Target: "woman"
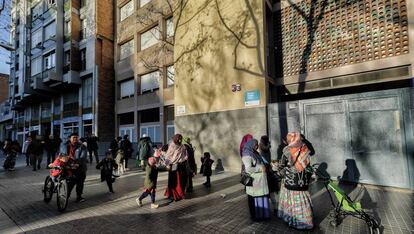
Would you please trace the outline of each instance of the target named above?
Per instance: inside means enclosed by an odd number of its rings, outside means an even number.
[[[271,145],[268,136],[265,135],[261,137],[259,145],[259,150],[260,154],[265,161],[265,163],[267,174],[267,179],[269,190],[269,194],[274,212],[275,215],[277,215],[277,193],[279,190],[279,180],[273,174],[277,173],[272,170],[271,152],[270,151]]]
[[[248,134],[244,135],[240,144],[239,150],[240,154],[240,157],[244,156],[243,155],[243,150],[245,145],[249,140],[253,139],[253,136],[251,134]],[[244,172],[245,170],[243,163],[242,164],[241,172]]]
[[[168,178],[168,187],[167,187],[164,195],[173,201],[178,201],[185,198],[185,190],[187,181],[188,161],[188,155],[187,151],[185,147],[182,143],[182,136],[181,134],[174,135],[171,143],[169,144],[167,152],[165,156],[165,163],[169,171]]]
[[[281,161],[279,165],[279,173],[284,176],[284,182],[280,192],[278,212],[278,217],[284,220],[290,226],[297,229],[313,229],[313,217],[311,199],[310,194],[308,190],[310,177],[311,174],[309,169],[310,165],[310,151],[307,145],[303,141],[300,133],[295,132],[293,133],[288,133],[287,140],[288,145],[283,149],[283,153]]]
[[[255,139],[250,139],[244,146],[242,154],[242,158],[243,164],[245,168],[245,172],[249,174],[253,178],[253,182],[252,186],[246,186],[246,192],[248,196],[248,201],[251,218],[255,221],[265,220],[270,218],[269,201],[268,197],[269,191],[267,182],[266,169],[264,163],[264,161],[257,151],[258,147],[258,141]]]

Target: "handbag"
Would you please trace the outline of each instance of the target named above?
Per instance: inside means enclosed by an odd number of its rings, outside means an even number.
[[[252,186],[253,184],[253,177],[251,177],[248,173],[244,172],[242,172],[241,175],[240,183],[246,186]]]

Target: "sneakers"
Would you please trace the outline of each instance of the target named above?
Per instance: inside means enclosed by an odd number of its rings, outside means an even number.
[[[151,205],[151,209],[155,209],[159,207],[159,204],[152,203]]]
[[[78,197],[76,201],[79,202],[83,202],[86,200],[82,197]]]
[[[136,200],[136,202],[140,208],[141,207],[143,206],[142,202],[138,197]]]

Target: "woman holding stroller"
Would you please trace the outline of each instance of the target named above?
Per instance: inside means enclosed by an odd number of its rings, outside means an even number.
[[[309,182],[312,174],[312,170],[310,164],[311,151],[305,142],[306,142],[299,132],[294,132],[287,135],[287,145],[283,150],[283,154],[280,162],[278,171],[284,178],[281,188],[279,200],[278,217],[282,219],[291,227],[298,229],[308,230],[314,228],[313,220],[313,216],[311,198],[310,194],[308,190],[309,186]]]

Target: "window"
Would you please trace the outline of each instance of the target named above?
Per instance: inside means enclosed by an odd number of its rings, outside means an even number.
[[[142,7],[151,1],[152,0],[140,0],[140,7]]]
[[[120,83],[120,97],[121,99],[128,98],[134,96],[134,79],[133,79],[121,82]]]
[[[48,24],[45,28],[45,40],[47,40],[54,37],[56,34],[56,21],[51,22],[53,23]]]
[[[66,35],[71,33],[71,21],[65,21],[64,30],[64,34]]]
[[[55,67],[55,63],[56,57],[54,52],[51,53],[51,54],[44,56],[44,69],[45,71]]]
[[[174,85],[175,71],[174,66],[172,65],[167,67],[167,75],[166,73],[167,81],[167,87],[173,86]]]
[[[86,70],[86,49],[82,49],[80,52],[81,56],[81,68],[82,72],[84,70]]]
[[[31,47],[32,49],[39,45],[41,45],[42,41],[42,30],[38,30],[32,33],[31,43]]]
[[[80,37],[81,40],[86,39],[87,35],[87,29],[86,20],[84,19],[85,20],[81,20],[81,27],[80,36],[81,38]]]
[[[86,4],[87,0],[80,0],[80,4],[81,8],[86,6]]]
[[[55,5],[55,2],[57,1],[53,0],[48,0],[48,4],[50,8],[51,5]]]
[[[124,59],[128,57],[133,54],[134,50],[134,41],[133,39],[125,43],[120,46],[120,60]]]
[[[59,99],[55,99],[54,102],[54,112],[53,110],[54,115],[58,117],[59,118],[60,118],[61,110],[61,102],[60,97]]]
[[[88,113],[92,113],[92,77],[91,77],[84,79],[82,82],[82,98],[83,114]]]
[[[174,24],[172,16],[171,18],[166,19],[166,38],[170,38],[174,36]]]
[[[63,100],[63,117],[76,116],[77,116],[79,112],[78,111],[79,106],[78,91],[74,91],[76,92],[69,93],[64,95]]]
[[[172,138],[175,134],[175,125],[167,125],[167,143],[169,143]]]
[[[161,133],[161,130],[160,125],[155,125],[151,126],[144,126],[140,128],[141,137],[144,134],[148,135],[151,138],[152,142],[161,142],[161,136],[160,138]]]
[[[41,118],[46,118],[50,117],[51,113],[51,103],[42,103],[41,106]]]
[[[36,58],[31,61],[31,75],[33,76],[38,74],[42,72],[42,58],[41,56]]]
[[[160,35],[159,26],[157,26],[141,34],[141,50],[143,50],[152,46],[156,44],[160,38]]]
[[[69,51],[65,51],[64,56],[65,56],[64,60],[64,64],[66,65],[70,65],[71,59],[70,49]]]
[[[33,20],[39,17],[43,14],[42,3],[40,3],[38,4],[31,9],[32,16],[32,20]]]
[[[134,0],[129,1],[128,3],[121,7],[120,12],[120,21],[122,21],[128,17],[133,14],[134,10]]]
[[[145,93],[146,92],[151,92],[159,88],[160,73],[159,71],[155,71],[141,76],[141,94]]]

